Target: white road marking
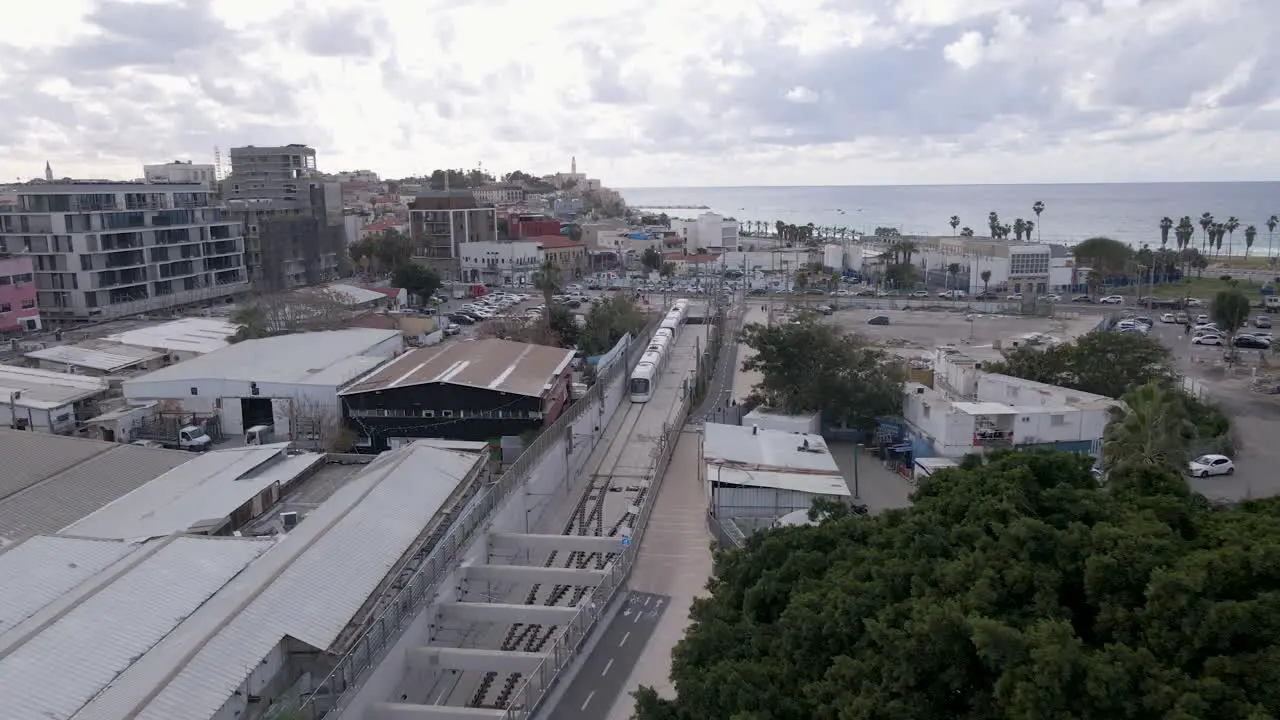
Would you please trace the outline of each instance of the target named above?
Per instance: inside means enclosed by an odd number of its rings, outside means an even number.
[[[629,637],[630,633],[631,632],[626,632],[628,633],[625,633],[621,640],[618,647],[622,647],[625,643]]]
[[[642,615],[642,613],[636,613],[636,614],[633,620],[633,623],[638,623]]]
[[[607,675],[614,661],[611,657],[608,661],[601,674],[603,676]]]
[[[648,606],[650,601],[652,600],[652,596],[646,596],[644,602],[644,606]]]
[[[580,708],[580,711],[585,711],[590,702],[594,695],[594,691],[592,691],[587,697],[584,701]]]

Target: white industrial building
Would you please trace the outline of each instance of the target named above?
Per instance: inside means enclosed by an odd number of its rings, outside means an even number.
[[[801,415],[788,415],[776,412],[764,407],[758,407],[743,415],[741,425],[745,427],[757,427],[762,430],[772,430],[791,433],[802,433],[816,435],[821,435],[820,414],[816,413]]]
[[[939,351],[934,362],[934,388],[917,383],[907,383],[903,415],[910,433],[913,453],[921,457],[959,457],[987,449],[1037,446],[1071,451],[1096,453],[1113,408],[1121,405],[1118,401],[1102,396],[984,371],[980,362],[953,352]]]
[[[713,514],[720,519],[752,518],[771,521],[798,510],[807,510],[818,497],[846,503],[852,495],[824,440],[817,435],[751,427],[708,423],[704,425],[703,448],[703,480]]]
[[[104,336],[103,340],[123,345],[151,350],[168,356],[170,362],[179,362],[203,355],[228,346],[239,327],[225,319],[196,317],[181,319],[138,327]]]
[[[484,454],[442,449],[423,443],[381,455],[286,533],[259,538],[171,535],[150,539],[97,539],[62,534],[36,536],[0,554],[0,701],[6,720],[122,720],[233,720],[281,710],[317,684],[357,637],[374,624],[399,589],[396,580],[416,567],[452,514],[488,480]],[[182,524],[190,514],[158,498],[155,514],[179,513],[169,525]]]
[[[167,354],[146,348],[94,340],[76,344],[54,345],[25,353],[24,357],[35,362],[40,369],[98,376],[109,376],[127,372],[158,368],[168,363]]]
[[[926,284],[938,286],[949,284],[972,293],[983,292],[982,272],[989,271],[990,277],[985,287],[994,292],[1031,294],[1066,293],[1087,280],[1088,270],[1076,268],[1070,249],[1062,245],[960,237],[924,237],[910,239],[916,248],[911,257],[912,264],[919,268],[919,278]],[[962,270],[954,279],[948,277],[948,269],[954,263]]]
[[[705,212],[693,219],[671,219],[670,228],[684,239],[684,253],[693,254],[704,251],[717,253],[735,251],[739,249],[739,221],[710,212]]]
[[[0,365],[0,427],[63,434],[74,432],[78,423],[97,414],[97,402],[106,396],[109,390],[108,383],[102,378],[31,368]],[[0,449],[0,461],[9,455]]]
[[[504,241],[479,241],[463,243],[458,247],[463,278],[490,283],[514,283],[518,284],[532,282],[533,276],[545,258],[545,253],[537,242]]]
[[[337,390],[398,355],[405,348],[402,336],[397,330],[349,329],[335,331],[294,334],[244,341],[181,363],[123,382],[123,394],[129,402],[166,401],[183,412],[220,415],[222,432],[235,435],[254,425],[273,425],[275,438],[290,439],[293,419],[339,420]]]

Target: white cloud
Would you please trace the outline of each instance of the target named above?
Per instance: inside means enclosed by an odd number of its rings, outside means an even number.
[[[189,0],[178,10],[163,1],[62,0],[47,4],[0,0],[6,31],[0,42],[0,98],[7,120],[0,128],[0,177],[35,176],[49,159],[60,174],[135,177],[143,163],[182,157],[208,162],[215,146],[303,141],[317,146],[323,169],[372,168],[392,178],[447,166],[554,172],[576,154],[581,167],[615,185],[934,182],[986,182],[996,170],[1007,181],[1269,178],[1280,163],[1280,55],[1271,37],[1274,0],[873,0],[766,2],[762,0],[564,0],[541,4],[512,0],[272,0]]]

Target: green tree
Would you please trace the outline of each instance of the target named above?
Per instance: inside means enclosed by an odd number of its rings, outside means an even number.
[[[1280,226],[1280,216],[1272,214],[1265,223],[1268,230],[1268,258],[1272,257],[1272,240],[1277,226]]]
[[[949,218],[949,224],[953,231],[953,237],[956,233],[956,229],[960,226],[960,220],[958,216],[954,215]]]
[[[397,287],[403,288],[412,296],[416,298],[419,304],[424,303],[441,287],[441,279],[435,270],[412,262],[408,262],[395,268],[392,273],[392,283]]]
[[[1232,341],[1236,332],[1247,324],[1251,308],[1249,298],[1240,290],[1234,287],[1219,291],[1211,302],[1210,315],[1212,319],[1227,335]]]
[[[608,351],[625,335],[638,333],[645,327],[645,319],[631,299],[618,293],[591,307],[585,317],[583,325],[577,339],[578,348],[584,355],[591,356],[602,354]]]
[[[1178,392],[1171,392],[1168,386],[1153,382],[1133,388],[1123,396],[1123,405],[1112,410],[1112,418],[1105,430],[1102,452],[1102,464],[1109,471],[1132,464],[1163,467],[1177,473],[1186,468],[1197,431]]]
[[[1247,258],[1256,240],[1258,231],[1256,225],[1250,225],[1245,228],[1244,235],[1246,247],[1245,257]]]
[[[988,269],[981,271],[979,275],[983,283],[983,291],[984,295],[988,293],[989,283],[992,275],[992,271]]]
[[[554,334],[556,343],[559,347],[570,348],[579,345],[581,333],[581,328],[571,310],[565,305],[554,304],[548,307],[546,314],[550,331]]]
[[[760,372],[761,380],[753,389],[749,402],[791,413],[820,412],[826,423],[868,430],[873,428],[877,418],[901,412],[904,375],[900,364],[892,361],[880,350],[857,335],[844,333],[806,313],[793,322],[767,325],[751,323],[741,332],[741,342],[755,350],[755,354],[743,363],[743,370]]]
[[[674,263],[670,262],[663,262],[660,268],[659,273],[661,277],[668,278],[674,275],[676,271],[676,267]]]
[[[1206,252],[1210,249],[1209,244],[1209,233],[1211,228],[1214,224],[1214,219],[1212,213],[1206,212],[1199,217],[1198,221],[1203,233],[1202,248],[1202,252]]]
[[[644,250],[641,256],[641,263],[644,268],[651,272],[659,271],[663,263],[663,258],[661,253],[656,248],[650,247]]]
[[[1045,209],[1045,202],[1037,200],[1033,204],[1032,209],[1036,217],[1035,223],[1038,227],[1041,215]],[[1037,232],[1037,241],[1040,240],[1039,232]]]
[[[547,310],[549,311],[552,304],[552,297],[558,293],[562,286],[561,268],[551,259],[545,259],[533,276],[532,281],[533,287],[542,293]],[[550,315],[548,311],[547,315],[548,319]]]
[[[1016,241],[1021,242],[1024,232],[1026,232],[1026,222],[1021,218],[1017,218],[1012,226]]]
[[[1090,279],[1097,275],[1098,285],[1104,284],[1108,280],[1123,274],[1133,256],[1133,250],[1127,245],[1111,238],[1095,237],[1084,240],[1071,249],[1077,264],[1084,264],[1091,268]]]
[[[1137,333],[1092,332],[1072,342],[1044,347],[1018,347],[1003,353],[1003,362],[986,365],[988,371],[1069,388],[1118,399],[1131,388],[1151,383],[1168,384],[1173,379],[1170,350],[1156,339]]]
[[[824,719],[897,720],[1149,720],[1153,718],[1248,720],[1280,716],[1280,668],[1265,660],[1280,654],[1272,624],[1280,621],[1275,598],[1280,568],[1261,559],[1280,555],[1280,501],[1268,500],[1227,509],[1212,507],[1190,492],[1181,476],[1159,467],[1120,468],[1102,488],[1089,475],[1090,458],[1060,453],[1009,452],[967,459],[961,468],[939,471],[916,491],[914,507],[867,517],[846,516],[752,535],[743,549],[717,554],[708,597],[693,601],[689,631],[673,652],[674,699],[664,700],[649,688],[637,692],[637,720],[798,720]]]
[[[964,237],[971,238],[975,236],[975,234],[972,228],[966,226],[960,230],[960,237]]]
[[[1172,219],[1166,216],[1161,219],[1159,225],[1161,236],[1161,247],[1164,248],[1168,243],[1170,232],[1174,226]]]
[[[1223,229],[1228,234],[1228,256],[1232,255],[1234,233],[1240,226],[1240,222],[1238,218],[1232,215],[1223,225]]]
[[[236,333],[231,338],[232,342],[239,342],[245,340],[263,338],[271,334],[269,317],[266,309],[260,302],[250,301],[237,306],[230,316],[229,321],[233,324],[238,326]]]
[[[949,285],[955,288],[955,284],[962,267],[959,262],[953,262],[947,265],[946,270]]]

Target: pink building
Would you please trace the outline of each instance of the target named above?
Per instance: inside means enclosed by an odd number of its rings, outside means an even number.
[[[41,326],[38,307],[36,301],[36,288],[33,278],[33,260],[28,257],[0,257],[0,334],[39,330]]]

